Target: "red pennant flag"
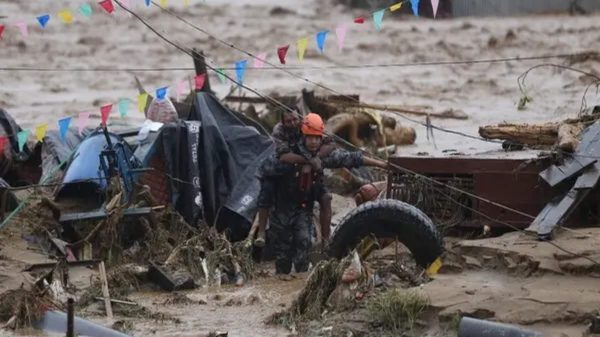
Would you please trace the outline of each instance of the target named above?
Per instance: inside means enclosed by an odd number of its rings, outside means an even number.
[[[110,14],[114,11],[114,6],[112,2],[112,0],[106,0],[99,2],[99,3],[106,12]]]
[[[365,18],[361,16],[362,17],[359,17],[355,19],[354,18],[354,23],[361,24],[363,24],[365,22]]]
[[[286,45],[286,46],[278,48],[277,53],[281,64],[286,64],[286,60],[285,60],[289,47],[289,45]]]
[[[5,147],[8,141],[8,138],[5,136],[1,136],[0,139],[0,156],[3,156]]]
[[[0,39],[2,39],[2,37],[5,27],[3,24],[0,24]]]
[[[196,90],[200,91],[204,87],[206,76],[206,74],[202,74],[195,76],[195,86]]]
[[[103,106],[99,109],[101,109],[101,121],[104,126],[105,126],[113,106],[114,105],[110,104],[108,105]]]

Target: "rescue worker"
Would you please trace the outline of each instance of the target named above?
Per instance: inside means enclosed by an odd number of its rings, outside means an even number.
[[[271,231],[274,240],[273,244],[276,262],[276,274],[287,275],[291,272],[293,262],[296,272],[304,272],[308,270],[308,252],[311,242],[310,234],[312,225],[313,207],[315,201],[320,199],[325,194],[322,170],[315,170],[311,164],[288,164],[281,161],[272,160],[269,165],[265,165],[266,173],[272,175],[275,183],[275,207],[270,217]],[[296,154],[309,157],[309,161],[317,159],[321,148],[325,126],[320,116],[311,112],[304,118],[301,129],[303,136],[302,141],[291,150]],[[387,168],[387,163],[382,161],[364,157],[361,152],[352,152],[336,149],[322,159],[322,168],[329,168],[371,166]]]
[[[300,116],[297,111],[284,111],[281,115],[281,120],[273,129],[272,136],[275,142],[276,148],[276,155],[282,162],[290,164],[311,164],[316,170],[320,169],[320,162],[317,157],[311,161],[303,155],[297,154],[292,152],[292,148],[296,146],[301,141]],[[266,242],[266,226],[271,208],[274,206],[274,200],[275,196],[273,179],[267,176],[261,176],[261,188],[258,200],[258,213],[257,220],[258,232],[254,245],[258,247],[263,247]],[[330,193],[325,192],[319,200],[321,211],[321,224],[327,223],[331,223],[331,203],[332,197]],[[319,152],[319,158],[328,155],[335,147],[335,143],[333,139],[325,136],[323,145]]]

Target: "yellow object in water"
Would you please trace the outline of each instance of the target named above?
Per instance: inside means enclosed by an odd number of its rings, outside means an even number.
[[[441,267],[442,265],[442,261],[440,257],[438,257],[427,269],[426,271],[427,275],[431,277],[436,275]]]

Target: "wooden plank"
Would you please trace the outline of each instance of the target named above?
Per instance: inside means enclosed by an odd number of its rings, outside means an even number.
[[[106,313],[108,318],[111,319],[113,318],[112,308],[111,303],[109,291],[108,284],[104,262],[103,261],[99,263],[99,268],[102,285],[102,289],[105,305]]]

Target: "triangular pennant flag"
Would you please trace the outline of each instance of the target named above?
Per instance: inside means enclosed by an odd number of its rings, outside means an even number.
[[[83,3],[79,8],[80,13],[84,16],[88,18],[92,16],[93,11],[91,5],[87,3]]]
[[[195,86],[195,90],[201,91],[204,86],[206,78],[206,74],[201,74],[196,76],[195,76],[194,80]]]
[[[105,127],[106,125],[106,123],[111,112],[113,107],[113,104],[109,104],[104,106],[103,106],[100,108],[101,112],[101,122]]]
[[[45,15],[38,16],[37,19],[38,22],[41,27],[41,28],[45,28],[48,23],[50,19],[50,15],[48,14],[43,14]]]
[[[0,39],[2,39],[2,37],[5,27],[3,24],[0,24]]]
[[[146,109],[147,102],[149,95],[146,93],[142,93],[138,95],[138,111],[141,112],[145,112],[145,107]]]
[[[254,61],[254,67],[258,69],[262,68],[263,67],[266,60],[267,53],[262,53],[257,55]]]
[[[114,10],[114,5],[112,2],[112,0],[104,0],[100,2],[99,1],[100,6],[109,14],[111,14]]]
[[[381,9],[383,10],[379,10],[373,13],[373,19],[376,30],[378,30],[378,31],[382,29],[382,24],[383,18],[385,11],[385,9]]]
[[[364,24],[365,20],[365,18],[361,16],[361,17],[356,18],[354,19],[354,23],[359,24]]]
[[[17,135],[19,152],[23,152],[24,147],[26,143],[30,133],[30,131],[29,129],[25,129],[27,130],[20,131]]]
[[[317,46],[321,53],[324,53],[324,48],[326,39],[329,32],[330,31],[322,31],[317,33],[316,38]]]
[[[247,64],[247,60],[243,60],[235,63],[236,78],[239,85],[241,86],[243,82],[245,71]]]
[[[222,83],[226,83],[227,82],[227,78],[226,78],[224,70],[221,68],[220,68],[216,70],[217,75],[219,79]]]
[[[161,87],[163,88],[158,88],[156,91],[156,98],[160,100],[166,99],[165,98],[167,94],[168,87]]]
[[[431,4],[433,12],[434,18],[436,18],[437,13],[439,5],[439,0],[431,0]]]
[[[145,3],[147,7],[149,7],[151,3],[151,0],[145,0]]]
[[[7,143],[8,143],[8,138],[5,136],[0,136],[0,153],[4,153],[5,148]]]
[[[400,9],[401,9],[401,8],[403,4],[403,2],[399,2],[399,3],[393,5],[389,7],[391,9],[389,10],[393,12]]]
[[[339,50],[341,51],[343,47],[346,35],[347,29],[348,28],[344,25],[339,25],[336,29],[336,33],[338,45]]]
[[[278,48],[277,53],[281,64],[286,64],[286,57],[289,47],[289,45],[288,45]]]
[[[63,22],[63,23],[68,24],[72,23],[73,19],[73,16],[70,10],[63,10],[59,12],[58,15]]]
[[[61,119],[58,121],[60,137],[63,142],[66,138],[67,132],[72,119],[72,117],[67,117],[62,119]]]
[[[78,114],[77,124],[78,132],[81,136],[83,130],[88,124],[90,116],[90,113],[88,112],[82,112]]]
[[[186,90],[186,86],[187,82],[186,80],[181,80],[183,81],[178,82],[176,86],[176,100],[179,102],[181,100],[181,96],[185,94]]]
[[[128,99],[120,99],[118,103],[118,108],[120,115],[121,118],[123,118],[128,114],[129,106],[130,103]]]
[[[308,39],[306,38],[302,38],[297,41],[298,57],[301,62],[303,61],[306,49],[307,49],[308,43]]]
[[[160,6],[162,7],[166,7],[168,3],[168,0],[160,0]]]
[[[420,0],[410,0],[411,2],[412,9],[415,16],[419,16],[419,4]]]
[[[184,7],[185,6],[189,6],[189,0],[183,0]]]
[[[28,36],[28,28],[26,23],[22,21],[14,24],[20,31],[21,34],[24,38]]]
[[[47,131],[48,125],[49,124],[45,123],[37,126],[35,131],[36,137],[36,138],[39,142],[43,141]]]

